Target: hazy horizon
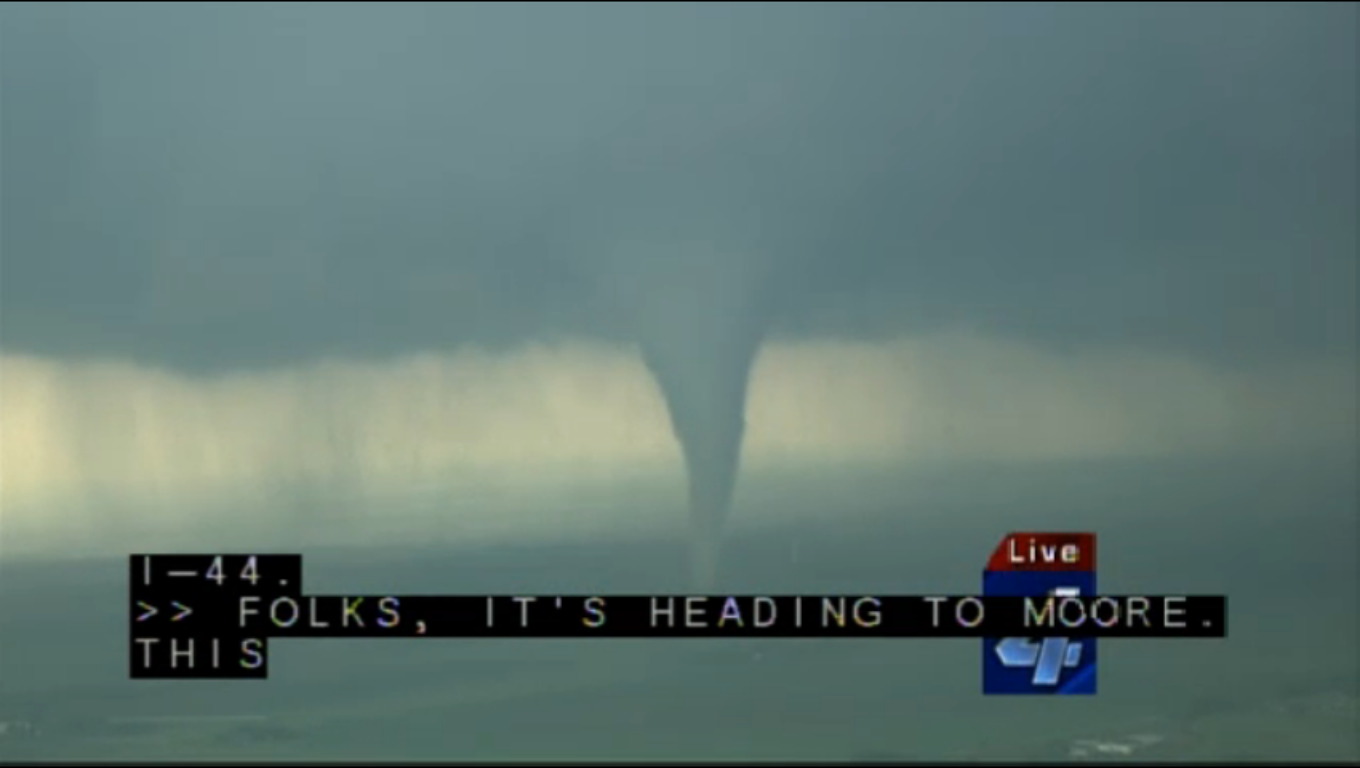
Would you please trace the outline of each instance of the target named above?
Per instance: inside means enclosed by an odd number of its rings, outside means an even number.
[[[630,514],[623,506],[635,495],[679,492],[681,463],[660,400],[636,354],[626,348],[580,343],[531,347],[519,353],[427,355],[377,365],[337,362],[231,376],[187,377],[123,363],[73,363],[12,356],[2,358],[0,413],[4,549],[12,556],[126,551],[132,541],[156,548],[158,526],[178,543],[240,525],[284,529],[323,524],[316,542],[363,541],[389,517],[397,541],[446,534],[481,541],[676,530],[666,519]],[[1073,461],[1247,458],[1354,454],[1355,371],[1342,360],[1303,360],[1285,370],[1214,367],[1183,356],[1111,349],[1062,354],[1030,344],[957,334],[883,343],[810,342],[767,345],[754,372],[742,466],[755,479],[802,473],[858,471],[882,476],[953,467],[1061,467]],[[595,508],[549,517],[564,497]],[[419,518],[395,509],[413,499],[426,504]]]

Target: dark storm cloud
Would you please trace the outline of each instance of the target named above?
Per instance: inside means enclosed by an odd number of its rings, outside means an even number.
[[[960,323],[1055,342],[1135,343],[1229,355],[1353,349],[1355,335],[1356,5],[1321,5],[445,5],[108,5],[4,6],[0,343],[6,351],[127,357],[189,369],[236,368],[331,354],[376,355],[575,334],[632,340],[689,312],[732,327],[772,323],[775,333],[869,335]]]

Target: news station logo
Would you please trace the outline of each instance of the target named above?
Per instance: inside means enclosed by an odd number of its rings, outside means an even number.
[[[990,556],[983,573],[982,590],[984,596],[1071,597],[1096,594],[1096,539],[1093,533],[1012,533],[1004,537]],[[1007,637],[983,639],[983,694],[1032,695],[1091,695],[1096,693],[1096,642],[1092,639]]]

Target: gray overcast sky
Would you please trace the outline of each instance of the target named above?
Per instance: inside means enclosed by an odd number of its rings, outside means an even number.
[[[777,333],[862,336],[962,324],[1050,343],[1140,344],[1218,357],[1356,349],[1357,4],[483,5],[389,5],[4,5],[0,28],[2,225],[0,343],[7,352],[116,356],[190,369],[251,367],[325,355],[376,355],[577,335],[626,339],[657,306],[743,323],[746,316],[771,317]]]

